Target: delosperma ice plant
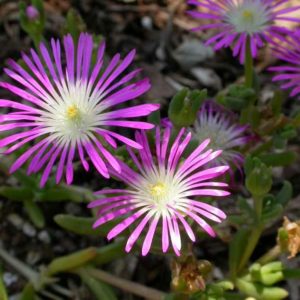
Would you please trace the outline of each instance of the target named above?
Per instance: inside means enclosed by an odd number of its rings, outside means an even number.
[[[226,111],[219,105],[211,101],[206,101],[201,107],[198,113],[194,124],[191,128],[192,135],[194,140],[200,143],[209,138],[210,140],[210,147],[214,150],[222,150],[222,154],[212,162],[216,165],[219,164],[227,164],[235,166],[239,169],[242,167],[244,159],[242,154],[237,149],[246,145],[252,138],[246,132],[249,127],[248,125],[241,125],[234,121],[233,114],[228,111]]]
[[[247,39],[249,37],[249,44],[253,58],[257,56],[258,49],[267,43],[274,44],[275,41],[284,41],[286,34],[291,33],[288,28],[279,25],[275,22],[282,21],[289,21],[295,23],[300,21],[300,18],[291,17],[290,13],[300,9],[300,6],[284,7],[284,4],[289,4],[290,0],[221,0],[217,1],[205,0],[189,0],[188,3],[200,8],[199,12],[196,9],[188,11],[188,14],[196,18],[209,20],[209,24],[201,25],[193,30],[215,29],[217,33],[207,40],[206,44],[213,44],[215,50],[226,47],[232,47],[234,56],[239,56],[240,61],[244,62]],[[204,9],[207,11],[200,11]]]
[[[112,170],[112,174],[126,184],[125,189],[105,189],[96,193],[105,196],[90,203],[89,208],[98,207],[98,220],[94,223],[95,228],[114,219],[120,219],[119,223],[108,234],[108,239],[114,238],[132,225],[134,229],[128,238],[125,249],[128,253],[144,232],[145,236],[142,248],[142,254],[147,255],[149,251],[158,226],[162,226],[161,243],[163,253],[171,246],[176,254],[180,256],[181,244],[182,246],[180,229],[182,225],[185,232],[194,243],[196,236],[188,221],[191,220],[195,221],[197,225],[210,235],[215,236],[213,228],[203,218],[219,223],[227,216],[219,209],[209,204],[199,201],[197,197],[209,196],[220,197],[230,195],[226,190],[227,184],[215,179],[227,171],[229,167],[225,165],[211,168],[204,166],[214,160],[220,155],[222,151],[214,151],[209,148],[209,139],[205,140],[191,153],[184,160],[182,156],[191,140],[192,135],[183,129],[179,133],[173,143],[170,142],[171,128],[166,128],[163,132],[157,126],[155,136],[155,151],[152,153],[145,131],[136,132],[136,142],[142,145],[144,149],[138,150],[138,156],[129,148],[128,150],[137,170],[132,169],[127,164],[120,162],[122,172],[118,173]]]
[[[276,72],[273,78],[273,82],[279,82],[281,89],[286,90],[291,90],[290,95],[292,97],[298,96],[300,93],[300,31],[298,30],[288,36],[284,44],[278,45],[273,48],[273,52],[280,61],[280,65],[271,67],[268,69],[273,72]]]
[[[23,54],[22,58],[26,67],[12,60],[9,61],[9,68],[5,69],[6,74],[16,83],[1,82],[0,86],[18,96],[19,100],[0,99],[0,107],[12,109],[7,114],[3,114],[0,118],[2,124],[0,128],[1,132],[5,132],[8,136],[0,140],[0,148],[6,147],[4,154],[12,153],[27,143],[31,146],[14,162],[9,171],[13,172],[20,168],[25,162],[30,161],[28,168],[28,174],[35,173],[43,169],[41,185],[45,184],[51,172],[53,166],[57,164],[56,177],[56,183],[60,182],[64,173],[68,184],[73,181],[73,161],[78,156],[85,170],[89,169],[88,157],[91,163],[103,177],[109,178],[107,165],[111,165],[116,172],[121,172],[121,168],[114,156],[105,146],[109,145],[113,148],[117,147],[117,141],[135,148],[141,148],[140,144],[114,131],[116,127],[147,129],[153,128],[152,124],[140,121],[133,121],[134,118],[146,116],[159,108],[159,104],[141,104],[125,108],[117,107],[124,103],[133,100],[147,92],[151,86],[148,79],[136,80],[137,75],[142,71],[138,69],[125,73],[135,56],[135,51],[131,51],[122,61],[117,53],[105,67],[104,63],[105,43],[103,42],[98,46],[95,63],[92,63],[92,57],[95,53],[93,49],[94,43],[91,35],[82,32],[76,45],[70,35],[65,36],[63,40],[64,53],[61,44],[58,40],[51,39],[50,51],[44,44],[40,45],[40,54],[34,50],[30,51],[31,55]],[[20,132],[10,134],[11,130],[16,129]],[[61,62],[66,59],[66,66]],[[33,145],[29,143],[36,141]]]
[[[104,1],[104,5],[90,5],[102,26],[92,34],[82,32],[84,18],[89,15],[89,3],[85,4],[83,19],[77,10],[70,9],[65,18],[64,37],[48,41],[46,36],[59,36],[52,29],[50,35],[48,17],[43,0],[20,2],[20,26],[30,37],[23,40],[25,44],[31,39],[36,48],[27,50],[9,60],[1,78],[0,153],[0,218],[0,258],[29,280],[22,292],[9,287],[16,295],[30,299],[41,297],[71,299],[94,293],[96,299],[139,299],[218,300],[233,299],[282,300],[288,297],[288,284],[282,282],[300,278],[300,269],[287,264],[283,256],[294,259],[300,251],[300,222],[297,215],[296,202],[289,206],[288,202],[299,194],[299,150],[299,102],[293,101],[300,93],[300,31],[292,26],[300,27],[300,3],[296,5],[297,0],[208,0],[158,1],[154,6],[137,1],[127,4]],[[244,66],[245,74],[241,77],[241,66],[228,56],[207,59],[200,38],[217,50],[230,47]],[[133,42],[139,49],[139,61],[153,76],[153,86],[134,65],[136,54],[134,49],[122,57],[112,49],[130,48]],[[175,23],[163,43],[152,43],[168,11],[172,11],[168,24]],[[31,253],[31,242],[43,267],[20,261],[13,253]],[[188,8],[191,22],[199,24],[199,47],[190,39],[193,34],[187,30],[189,18],[182,10]],[[182,67],[186,55],[200,55],[191,66],[180,69],[174,62],[174,52],[180,52]],[[223,90],[204,88],[211,73],[222,80]],[[0,266],[0,300],[7,300],[4,281],[10,281]],[[282,83],[278,89],[291,89],[290,98],[270,84],[273,73],[273,81]],[[261,55],[264,44],[272,50],[272,59]],[[151,89],[158,99],[154,103],[144,94]],[[157,52],[163,45],[165,55],[156,63]],[[119,278],[112,268],[126,272],[126,279]],[[107,49],[102,36],[103,32],[109,32]],[[24,250],[20,244],[24,242],[23,234],[30,236]],[[44,247],[40,249],[37,240],[51,249],[44,255]],[[254,63],[256,57],[261,61],[257,69]],[[73,288],[75,276],[80,287]],[[76,252],[67,253],[70,245]],[[33,223],[40,231],[31,229]],[[0,41],[4,32],[0,27]],[[130,35],[138,29],[138,36]],[[168,92],[176,89],[173,97]],[[171,47],[181,43],[176,50]],[[121,289],[115,296],[115,288]],[[73,233],[68,235],[62,229]]]

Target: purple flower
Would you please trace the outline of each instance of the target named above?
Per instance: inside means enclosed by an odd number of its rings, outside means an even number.
[[[31,5],[29,5],[28,7],[27,5],[26,11],[26,15],[28,18],[28,19],[33,21],[37,19],[39,16],[39,12],[35,6]]]
[[[105,43],[100,43],[96,54],[93,50],[94,45],[92,35],[81,33],[77,47],[70,35],[65,36],[63,41],[65,53],[64,58],[60,42],[52,39],[50,52],[44,44],[40,45],[40,55],[35,51],[31,49],[31,56],[23,54],[24,66],[12,60],[8,61],[11,68],[4,71],[18,84],[0,82],[0,86],[10,91],[25,101],[24,102],[0,99],[0,107],[11,109],[9,113],[0,116],[1,123],[0,131],[7,131],[25,129],[21,132],[13,133],[0,140],[0,147],[8,147],[5,153],[11,153],[26,144],[31,145],[15,162],[9,171],[14,172],[30,159],[28,174],[35,173],[44,168],[41,180],[41,186],[45,184],[55,163],[57,163],[56,176],[56,182],[60,181],[65,171],[67,184],[73,181],[73,161],[77,155],[86,171],[90,163],[86,160],[86,156],[103,177],[109,178],[107,163],[115,170],[120,173],[120,166],[115,157],[105,148],[105,143],[117,148],[116,140],[138,149],[143,148],[140,144],[114,131],[112,127],[151,129],[154,125],[139,121],[131,121],[132,118],[146,116],[160,107],[156,104],[143,104],[125,108],[113,109],[118,105],[135,99],[146,92],[150,87],[149,79],[145,79],[135,82],[131,82],[140,71],[139,69],[122,76],[133,60],[136,52],[132,50],[122,61],[117,53],[104,68],[104,57]],[[66,67],[62,66],[65,59]],[[96,63],[91,63],[94,58]],[[29,144],[34,141],[33,145]]]
[[[185,128],[180,131],[174,142],[170,145],[171,128],[166,128],[161,136],[161,129],[157,126],[155,140],[155,156],[151,152],[145,131],[136,131],[136,142],[143,145],[143,150],[138,150],[138,156],[128,147],[129,153],[138,171],[135,171],[122,162],[122,173],[112,172],[127,185],[127,189],[105,189],[96,193],[104,197],[90,203],[88,207],[99,207],[98,218],[93,227],[95,228],[107,222],[121,217],[119,224],[112,228],[108,235],[109,240],[115,237],[133,224],[133,228],[127,242],[125,249],[128,253],[144,232],[145,236],[142,245],[142,255],[147,255],[151,247],[156,230],[161,227],[161,237],[162,251],[166,252],[171,244],[176,254],[180,256],[181,244],[180,228],[184,230],[191,240],[195,241],[196,237],[188,221],[194,221],[211,236],[215,236],[214,230],[203,218],[220,223],[226,216],[221,210],[205,203],[194,199],[199,196],[215,196],[220,197],[229,195],[229,192],[222,189],[228,184],[212,180],[227,171],[229,166],[221,166],[205,169],[204,165],[218,157],[222,151],[205,150],[210,141],[205,139],[185,160],[181,159],[192,137],[191,133],[185,134]]]
[[[222,154],[212,162],[214,165],[225,164],[234,164],[239,170],[242,166],[244,160],[242,154],[238,151],[236,149],[247,144],[251,138],[250,136],[246,135],[246,132],[249,127],[248,125],[241,125],[234,121],[233,114],[212,101],[206,101],[204,103],[199,111],[198,116],[191,130],[193,135],[193,139],[200,143],[204,142],[208,137],[210,140],[210,147],[214,150],[222,150]]]
[[[203,25],[193,30],[217,29],[218,33],[209,39],[205,44],[214,44],[214,49],[217,50],[224,47],[232,46],[234,56],[239,55],[241,62],[244,62],[247,37],[250,37],[250,44],[251,52],[253,57],[257,57],[258,48],[262,47],[266,42],[274,45],[274,40],[284,40],[286,34],[290,32],[287,28],[275,25],[275,21],[286,21],[299,22],[300,19],[291,17],[288,14],[300,8],[300,6],[288,7],[282,7],[283,4],[289,4],[289,0],[219,0],[215,1],[211,0],[189,0],[188,3],[200,7],[206,11],[187,11],[192,17],[211,20],[210,24]]]
[[[284,82],[280,85],[282,89],[291,89],[290,97],[291,96],[293,97],[300,94],[300,30],[296,30],[293,34],[288,36],[285,44],[281,45],[277,45],[277,46],[273,48],[274,52],[278,59],[279,59],[286,63],[286,64],[282,66],[278,66],[269,68],[270,71],[273,71],[279,74],[273,77],[273,81],[279,81]]]

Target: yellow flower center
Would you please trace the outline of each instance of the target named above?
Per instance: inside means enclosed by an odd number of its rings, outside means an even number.
[[[249,10],[244,10],[243,12],[243,16],[245,20],[250,21],[252,21],[254,17],[253,12]]]
[[[165,184],[161,183],[157,183],[157,184],[151,186],[150,191],[151,195],[155,197],[161,197],[165,195],[166,193],[166,189]]]
[[[68,107],[67,110],[66,114],[67,114],[68,119],[73,120],[78,119],[80,115],[80,111],[79,110],[75,105],[72,105]]]

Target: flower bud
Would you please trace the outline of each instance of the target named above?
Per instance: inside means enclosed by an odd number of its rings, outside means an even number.
[[[27,16],[29,20],[34,21],[38,19],[40,14],[39,13],[39,12],[35,6],[31,5],[28,5],[30,6],[27,6],[26,11],[26,16]]]
[[[272,173],[271,168],[268,167],[257,158],[253,158],[253,164],[252,169],[248,173],[246,177],[246,186],[253,196],[263,196],[269,192],[272,186]]]

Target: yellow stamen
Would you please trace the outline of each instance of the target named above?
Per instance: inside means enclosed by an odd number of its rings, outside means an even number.
[[[246,11],[243,11],[243,15],[244,19],[249,20],[249,21],[253,20],[254,16],[252,11],[248,10],[244,10]]]
[[[79,117],[80,112],[78,108],[74,105],[72,105],[68,107],[67,112],[67,114],[66,112],[68,118],[72,120],[73,120]]]
[[[166,188],[164,184],[162,183],[158,183],[156,184],[151,186],[150,191],[151,194],[156,197],[160,197],[164,195],[166,192]]]

